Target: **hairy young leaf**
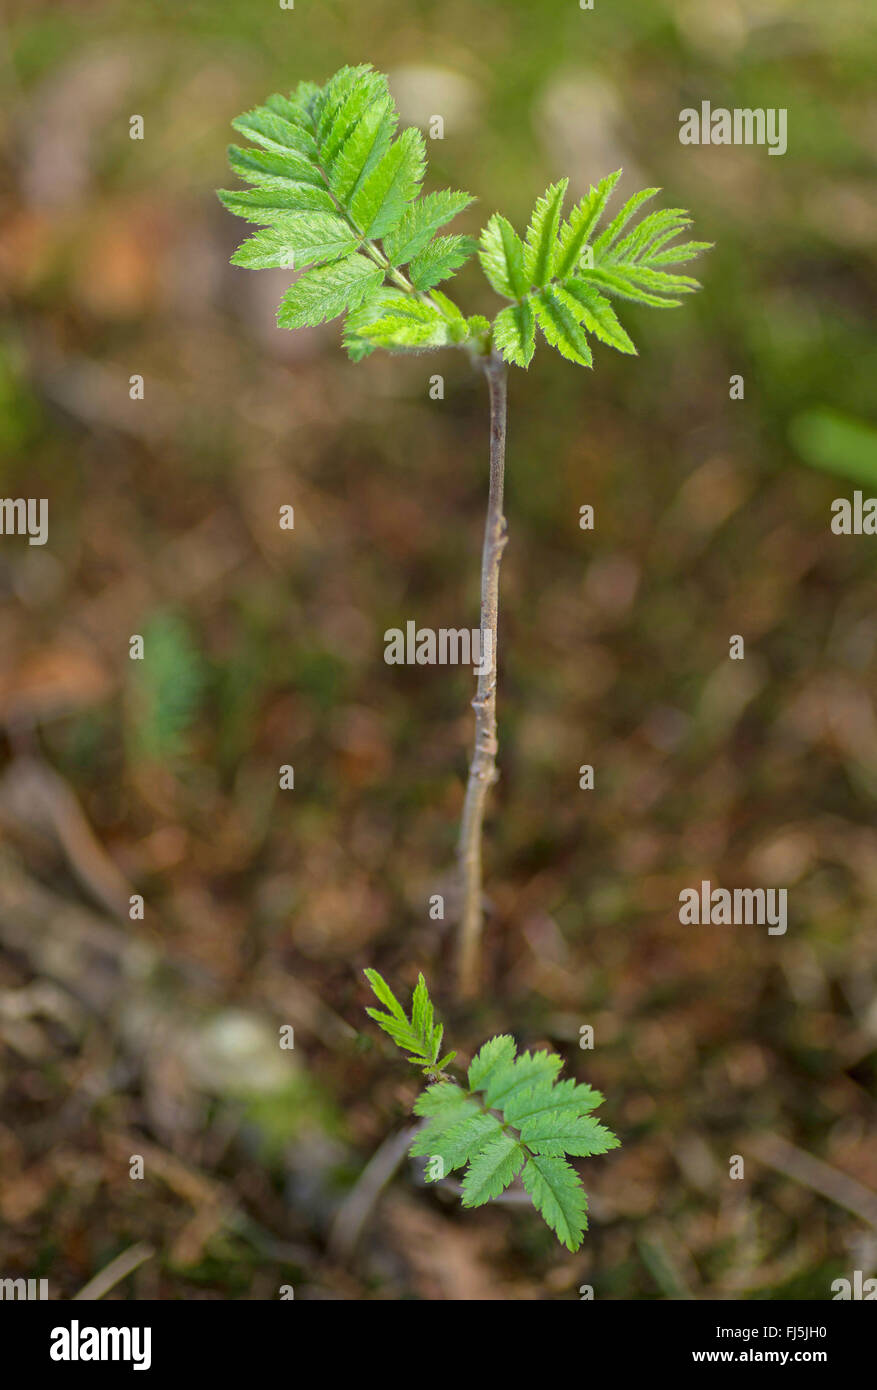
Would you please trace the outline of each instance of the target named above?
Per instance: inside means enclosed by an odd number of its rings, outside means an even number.
[[[555,263],[555,273],[561,281],[574,272],[583,251],[621,174],[620,169],[600,180],[596,187],[591,187],[588,194],[576,206],[560,230],[558,250]]]
[[[508,298],[519,299],[526,295],[530,287],[525,276],[523,244],[507,219],[495,213],[489,220],[481,235],[479,257],[484,272],[489,282],[496,292]]]
[[[587,337],[576,316],[552,288],[540,292],[535,300],[536,317],[546,341],[557,349],[567,359],[584,366],[592,366],[592,356]]]
[[[357,246],[357,238],[346,221],[330,213],[314,211],[305,213],[294,213],[276,217],[270,226],[246,239],[230,259],[232,264],[249,268],[300,268],[309,264],[335,260],[346,255]]]
[[[561,222],[566,180],[553,184],[536,203],[523,248],[513,229],[498,214],[491,218],[481,237],[480,258],[487,277],[497,292],[517,302],[512,309],[502,308],[494,323],[493,344],[505,360],[526,367],[533,356],[533,318],[538,323],[547,342],[572,362],[589,367],[593,362],[588,333],[621,352],[631,354],[637,351],[606,298],[607,294],[662,307],[671,307],[680,301],[668,296],[689,292],[699,287],[695,280],[658,269],[658,265],[683,262],[707,246],[703,243],[690,243],[674,251],[668,245],[691,221],[681,208],[654,212],[625,232],[639,207],[660,190],[646,189],[632,197],[592,245],[591,239],[621,170],[603,178],[574,208],[568,220]]]
[[[386,286],[370,297],[357,312],[348,316],[345,341],[353,345],[360,341],[391,350],[423,351],[434,348],[452,345],[465,339],[468,332],[465,320],[456,308],[436,292],[428,301]]]
[[[326,266],[326,275],[304,278],[288,290],[277,316],[280,325],[295,328],[355,311],[382,285],[406,296],[415,309],[381,301],[354,322],[348,318],[345,340],[350,356],[359,360],[377,347],[416,351],[464,342],[469,334],[463,315],[434,293],[432,288],[453,274],[473,252],[474,242],[460,236],[433,238],[435,231],[471,201],[469,195],[446,190],[419,198],[425,165],[425,142],[420,131],[412,127],[397,135],[398,116],[384,75],[367,65],[339,69],[323,86],[304,81],[288,96],[273,94],[265,104],[236,118],[234,128],[254,143],[249,148],[229,147],[230,166],[252,189],[222,191],[219,196],[228,210],[265,228],[241,244],[231,261],[248,268]],[[408,264],[408,279],[399,269]]]
[[[407,273],[416,290],[428,290],[449,277],[467,261],[477,248],[477,243],[470,237],[456,234],[436,238],[410,262]]]
[[[364,235],[374,238],[382,237],[400,222],[407,205],[416,195],[425,172],[425,142],[420,131],[413,127],[406,130],[384,155],[353,196],[350,207],[352,218]]]
[[[557,290],[558,296],[586,329],[603,342],[626,354],[636,354],[636,348],[619,322],[610,302],[585,281],[574,277],[567,281],[564,287]]]
[[[364,972],[375,995],[399,1020],[406,1021],[406,1016],[404,1010],[388,984],[378,972],[371,968],[366,968]]]
[[[403,266],[424,251],[436,231],[474,201],[469,194],[449,190],[441,190],[423,196],[408,207],[399,222],[384,238],[384,251],[394,265]]]
[[[524,272],[530,288],[543,287],[554,274],[557,238],[562,206],[568,185],[568,178],[550,186],[542,197],[538,199],[526,237],[526,246],[524,258]]]
[[[280,327],[297,328],[330,320],[361,303],[362,299],[378,286],[382,278],[381,270],[361,254],[356,253],[339,261],[304,273],[285,293],[277,313],[277,321]]]
[[[535,350],[535,319],[532,301],[526,298],[520,303],[508,306],[499,312],[494,323],[494,339],[495,345],[505,360],[527,368]]]

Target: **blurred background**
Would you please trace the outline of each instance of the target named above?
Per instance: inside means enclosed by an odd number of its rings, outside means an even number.
[[[877,488],[873,410],[875,17],[853,0],[620,0],[585,11],[574,1],[483,0],[168,4],[10,0],[3,44],[0,493],[49,500],[49,544],[5,536],[0,547],[0,1043],[0,1276],[48,1277],[51,1298],[239,1298],[462,1299],[614,1298],[827,1299],[833,1278],[877,1273],[877,827],[875,538],[831,533],[831,499]],[[544,349],[512,378],[501,620],[500,765],[487,831],[486,886],[491,901],[484,1002],[464,1009],[454,995],[453,853],[472,730],[471,671],[384,665],[384,629],[475,625],[487,472],[486,390],[461,353],[348,363],[335,325],[290,335],[273,324],[287,274],[228,267],[244,228],[218,205],[231,118],[277,91],[364,60],[388,71],[405,123],[444,117],[444,139],[430,141],[428,186],[468,188],[480,201],[453,228],[474,233],[499,208],[520,228],[545,185],[568,173],[573,197],[622,164],[621,195],[657,183],[716,248],[695,267],[705,290],[669,314],[619,306],[639,358],[596,347],[593,374]],[[366,1018],[362,966],[376,965],[401,994],[425,971],[449,1039],[465,1059],[494,1030],[562,1052],[567,1074],[600,1087],[622,1149],[582,1164],[592,1228],[577,1256],[563,1251],[533,1211],[511,1203],[463,1213],[455,1196],[424,1187],[401,1147],[418,1081]],[[788,888],[789,929],[679,925],[678,892],[700,883]],[[700,105],[788,108],[788,151],[679,144],[679,111]],[[467,312],[496,312],[492,293],[474,265],[453,286]],[[148,660],[128,661],[131,635],[144,636]],[[595,790],[578,790],[580,764],[595,765]],[[582,504],[596,507],[596,531],[578,529]],[[730,635],[745,636],[745,661],[729,661]],[[295,790],[278,790],[280,765],[295,766]],[[444,921],[429,920],[434,893],[447,895]],[[281,505],[295,506],[295,531],[279,530]],[[731,1155],[745,1158],[745,1180],[729,1180]],[[280,1026],[294,1027],[294,1051],[278,1048]]]

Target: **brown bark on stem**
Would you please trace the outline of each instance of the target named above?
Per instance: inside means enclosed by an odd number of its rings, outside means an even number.
[[[458,954],[459,986],[463,998],[477,994],[481,980],[482,911],[482,830],[488,789],[499,778],[496,766],[497,740],[496,717],[497,641],[500,563],[507,538],[507,526],[503,511],[503,499],[507,412],[507,366],[496,353],[483,360],[490,400],[490,477],[488,506],[482,554],[481,585],[481,666],[489,664],[489,670],[478,675],[476,694],[472,704],[475,711],[475,740],[464,804],[458,850],[462,891],[462,902]],[[490,636],[490,662],[485,664],[486,634]]]

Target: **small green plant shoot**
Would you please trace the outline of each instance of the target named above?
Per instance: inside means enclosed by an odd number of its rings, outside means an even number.
[[[323,85],[303,81],[289,96],[276,95],[232,123],[252,143],[229,148],[230,167],[250,188],[218,194],[227,209],[262,228],[243,241],[231,263],[251,269],[280,267],[302,272],[284,294],[277,313],[278,325],[292,330],[344,317],[343,339],[351,359],[359,362],[380,347],[399,354],[462,347],[487,377],[490,402],[490,482],[481,571],[481,661],[475,698],[475,739],[462,814],[458,853],[461,879],[459,962],[461,993],[474,995],[479,983],[482,924],[482,831],[488,790],[497,777],[496,670],[500,560],[508,535],[503,505],[508,363],[527,368],[535,352],[537,326],[546,342],[572,363],[592,367],[592,338],[627,355],[637,352],[610,300],[668,308],[699,287],[697,280],[669,269],[690,261],[710,243],[676,240],[691,223],[683,209],[655,210],[634,223],[635,213],[661,190],[651,187],[632,196],[603,230],[598,227],[621,170],[603,177],[563,218],[568,179],[553,183],[537,201],[523,240],[501,213],[491,215],[479,239],[439,231],[474,201],[468,193],[448,189],[421,193],[426,165],[425,138],[414,126],[397,133],[398,115],[384,75],[364,65],[342,68]],[[469,316],[436,286],[449,280],[476,252],[489,285],[505,302],[492,320],[479,314]]]
[[[513,1037],[500,1035],[485,1042],[471,1062],[465,1082],[457,1083],[444,1074],[456,1053],[439,1058],[443,1029],[434,1023],[434,1011],[422,973],[413,992],[410,1019],[384,979],[372,968],[364,972],[383,1010],[368,1007],[366,1011],[432,1082],[416,1099],[413,1110],[425,1120],[409,1148],[411,1156],[427,1157],[426,1180],[435,1182],[464,1167],[461,1202],[467,1208],[479,1206],[500,1195],[518,1176],[532,1203],[563,1245],[573,1252],[580,1247],[587,1224],[587,1200],[580,1179],[566,1157],[590,1157],[620,1146],[615,1135],[591,1116],[604,1099],[598,1091],[571,1079],[557,1080],[563,1062],[558,1055],[546,1051],[517,1053]]]

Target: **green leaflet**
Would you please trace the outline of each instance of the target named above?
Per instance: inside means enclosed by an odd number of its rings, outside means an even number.
[[[481,236],[479,256],[486,277],[496,292],[512,299],[524,298],[530,287],[525,276],[524,265],[524,247],[508,220],[499,214],[494,214],[489,220]]]
[[[535,317],[531,300],[525,300],[520,303],[508,306],[499,312],[494,323],[494,343],[506,361],[511,362],[523,367],[528,366],[535,349]]]
[[[648,188],[630,198],[595,242],[592,238],[621,170],[604,177],[573,209],[566,221],[561,220],[567,180],[554,184],[537,200],[524,243],[506,220],[496,213],[482,232],[479,253],[482,266],[494,290],[515,303],[499,312],[493,324],[494,346],[506,361],[527,367],[534,353],[534,324],[538,324],[547,342],[569,360],[584,366],[593,365],[589,334],[624,354],[637,352],[606,296],[611,295],[658,307],[672,307],[680,302],[673,296],[699,289],[698,282],[686,276],[669,274],[659,267],[686,261],[708,247],[708,243],[689,243],[672,248],[667,246],[691,221],[681,208],[652,212],[630,229],[630,224],[639,208],[660,190]]]
[[[504,1113],[510,1122],[520,1128],[525,1120],[539,1115],[561,1111],[571,1111],[578,1115],[585,1115],[603,1103],[604,1098],[600,1092],[568,1078],[555,1083],[549,1090],[536,1086],[516,1092],[504,1105]]]
[[[420,131],[409,127],[387,151],[351,199],[350,210],[352,218],[366,236],[379,239],[398,224],[407,206],[418,192],[425,170],[425,143]]]
[[[494,343],[505,360],[526,368],[532,358],[535,348],[535,319],[532,301],[526,300],[519,304],[511,305],[500,311],[494,323]]]
[[[379,285],[382,277],[380,269],[362,255],[356,253],[343,259],[307,272],[298,279],[285,293],[277,312],[278,326],[289,328],[298,328],[327,321],[357,306],[367,294]]]
[[[534,1204],[558,1238],[570,1251],[575,1252],[581,1246],[583,1233],[587,1228],[587,1199],[572,1167],[560,1157],[534,1156],[527,1161],[522,1174],[522,1181]]]
[[[359,342],[392,350],[422,351],[448,346],[464,341],[468,335],[468,326],[456,306],[436,291],[428,302],[393,288],[383,288],[370,296],[361,309],[348,317],[344,340],[351,346]]]
[[[584,366],[592,366],[592,356],[585,331],[581,328],[576,313],[551,287],[539,292],[535,300],[535,309],[537,320],[547,342],[556,348],[567,359]]]
[[[473,202],[470,195],[449,190],[442,190],[425,195],[408,207],[397,225],[384,239],[384,250],[393,263],[404,266],[414,257],[424,251],[435,232]]]
[[[526,1155],[520,1144],[509,1133],[501,1133],[482,1145],[471,1161],[463,1181],[462,1206],[467,1207],[478,1206],[499,1195],[515,1178],[523,1166]]]
[[[268,227],[246,239],[230,259],[232,264],[249,268],[277,267],[282,268],[300,268],[308,264],[336,260],[345,256],[357,246],[358,240],[347,222],[332,213],[314,211],[278,215]]]
[[[293,211],[321,210],[333,213],[335,205],[329,192],[314,185],[300,182],[278,180],[273,184],[266,184],[250,190],[219,190],[218,196],[226,209],[247,220],[264,225],[269,224]]]
[[[470,195],[450,190],[419,196],[425,169],[425,141],[414,126],[397,133],[398,117],[385,76],[367,65],[342,68],[323,85],[303,81],[290,95],[272,94],[263,105],[238,116],[232,126],[252,144],[228,149],[231,168],[251,188],[221,191],[218,196],[229,211],[264,228],[245,240],[232,256],[232,264],[249,268],[299,268],[313,264],[325,272],[304,277],[289,288],[278,311],[278,324],[292,329],[348,314],[344,338],[350,355],[359,360],[378,346],[397,351],[415,351],[463,343],[470,334],[462,314],[432,288],[455,273],[475,249],[472,240],[459,236],[435,237],[436,231],[472,201]],[[408,306],[376,298],[367,313],[352,317],[382,286],[407,299]]]
[[[412,1156],[440,1157],[446,1173],[463,1167],[480,1153],[487,1141],[498,1137],[501,1133],[501,1122],[493,1115],[474,1111],[448,1126],[432,1121],[412,1142],[409,1151]]]
[[[516,1050],[514,1040],[509,1034],[495,1037],[484,1044],[472,1061],[468,1070],[469,1090],[484,1090],[493,1076],[503,1074],[513,1062]]]
[[[603,1153],[618,1146],[618,1139],[591,1116],[578,1117],[567,1111],[548,1111],[526,1119],[521,1126],[521,1139],[534,1153],[559,1156],[566,1154],[585,1157]]]
[[[449,277],[468,260],[477,248],[477,243],[471,238],[460,235],[436,237],[424,250],[411,260],[408,270],[409,278],[416,289],[423,290],[429,289]]]
[[[561,280],[573,273],[593,230],[599,219],[611,193],[621,174],[619,170],[603,178],[595,189],[592,185],[588,193],[573,210],[560,232],[558,249],[554,271]]]
[[[470,1062],[466,1086],[442,1078],[427,1086],[414,1103],[414,1111],[425,1121],[410,1144],[410,1155],[427,1159],[426,1178],[430,1183],[462,1168],[461,1201],[465,1208],[480,1206],[500,1195],[517,1177],[547,1224],[571,1251],[579,1248],[586,1225],[587,1202],[576,1171],[565,1161],[565,1155],[588,1157],[602,1154],[618,1146],[618,1138],[589,1113],[603,1102],[600,1093],[571,1079],[557,1080],[562,1058],[548,1051],[518,1053],[511,1035],[500,1035],[486,1041]],[[412,997],[411,1022],[383,978],[369,969],[365,973],[387,1014],[366,1010],[404,1049],[410,1050],[409,1033],[416,1025],[425,1032],[435,1028],[433,1007],[422,974]],[[409,1059],[421,1066],[422,1058]]]
[[[549,187],[544,196],[538,199],[526,236],[526,246],[524,258],[524,272],[530,288],[543,287],[553,275],[555,270],[556,246],[562,205],[568,185],[568,178]]]
[[[551,1086],[563,1064],[559,1056],[542,1051],[533,1054],[526,1052],[507,1065],[500,1066],[492,1071],[486,1084],[479,1088],[484,1090],[487,1106],[503,1109],[519,1094],[530,1089],[535,1085]]]
[[[608,345],[623,353],[636,355],[636,348],[619,322],[610,302],[586,281],[573,277],[567,281],[563,288],[558,288],[558,297],[571,310],[583,327]]]

